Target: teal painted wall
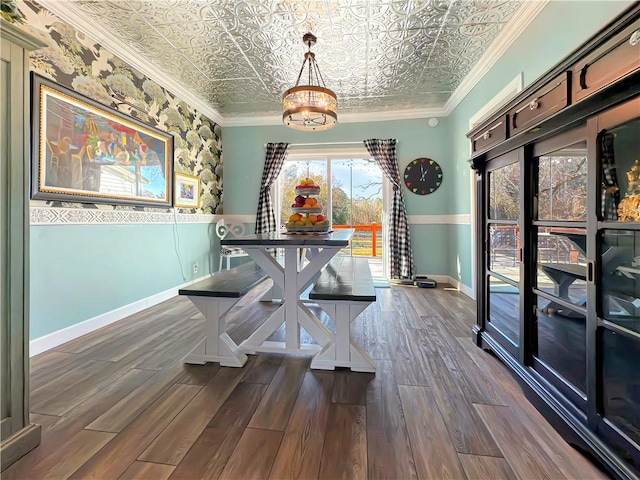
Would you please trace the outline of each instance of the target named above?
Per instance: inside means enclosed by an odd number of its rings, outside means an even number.
[[[198,223],[172,224],[172,208],[134,207],[154,213],[160,212],[166,224],[85,224],[33,225],[30,230],[31,240],[30,338],[35,339],[147,298],[217,269],[217,262],[212,269],[211,252],[218,252],[218,240],[211,225]],[[174,136],[174,171],[201,176],[200,209],[177,209],[178,213],[215,213],[221,192],[218,186],[221,150],[219,126],[109,52],[98,43],[90,43],[71,26],[61,21],[51,21],[51,14],[32,2],[26,2],[24,7],[30,10],[29,19],[39,19],[31,25],[49,44],[46,54],[41,50],[32,53],[31,70],[108,106],[115,107],[107,92],[108,85],[116,85],[141,108],[146,108],[149,115],[142,115],[134,109],[127,114],[162,129]],[[79,210],[74,218],[84,218],[84,209],[92,211],[97,208],[116,211],[131,210],[131,206],[113,205],[93,205],[57,202],[33,201],[34,206],[66,207]],[[102,69],[91,69],[97,59],[103,59]],[[198,262],[199,272],[193,275],[193,265]],[[118,212],[110,218],[122,218]],[[183,264],[180,269],[178,251]],[[167,117],[160,120],[161,113]]]
[[[419,197],[404,190],[408,215],[471,214],[472,172],[469,167],[469,143],[465,135],[469,129],[469,119],[519,73],[523,72],[525,86],[533,82],[578,47],[632,3],[628,1],[562,1],[552,0],[458,106],[448,118],[441,118],[438,126],[432,130],[427,124],[428,119],[340,124],[330,131],[309,133],[294,131],[283,126],[223,128],[224,160],[224,212],[234,214],[255,214],[264,155],[264,144],[268,142],[317,143],[363,140],[367,138],[395,138],[399,140],[397,151],[401,172],[412,158],[427,156],[434,158],[442,165],[446,177],[442,187],[431,196]],[[448,275],[469,287],[473,284],[472,252],[473,244],[471,225],[426,225],[414,224],[411,228],[416,273]]]
[[[219,244],[212,224],[198,224],[114,225],[62,225],[32,226],[30,230],[31,280],[31,324],[30,339],[35,339],[153,295],[217,270],[217,251],[215,247]],[[193,275],[193,265],[197,261],[199,265],[199,272]]]
[[[228,127],[223,129],[224,198],[223,211],[227,214],[255,215],[256,211],[265,153],[264,145],[269,142],[310,143],[354,142],[372,138],[394,138],[398,140],[397,153],[401,175],[408,162],[419,157],[428,157],[437,160],[442,167],[444,174],[443,184],[435,193],[425,196],[415,195],[403,187],[408,215],[428,215],[460,213],[451,199],[456,194],[452,189],[455,177],[460,174],[460,169],[453,160],[451,152],[452,142],[447,118],[443,118],[435,128],[428,127],[427,119],[340,124],[328,131],[311,133],[296,131],[281,125],[258,127]],[[411,232],[416,269],[420,272],[445,275],[452,270],[450,244],[447,225],[412,225]]]
[[[603,1],[581,2],[552,1],[530,26],[448,118],[441,118],[437,128],[428,128],[427,119],[341,124],[328,132],[307,133],[295,131],[282,126],[224,128],[222,133],[224,150],[224,211],[228,214],[255,214],[266,143],[282,141],[295,143],[359,141],[369,138],[395,138],[399,140],[397,151],[401,172],[409,161],[420,156],[432,157],[442,165],[445,176],[443,186],[432,195],[421,197],[405,192],[408,215],[425,215],[470,213],[470,170],[468,166],[469,148],[465,135],[468,129],[468,118],[474,114],[520,71],[524,72],[525,84],[529,84],[563,58],[624,9],[630,2]],[[219,244],[209,224],[164,225],[89,225],[35,226],[31,228],[31,339],[37,338],[171,288],[194,278],[192,266],[197,260],[200,265],[199,277],[217,268],[217,259],[208,258]],[[411,229],[417,273],[451,275],[469,287],[472,283],[471,254],[472,241],[470,225],[413,225]],[[183,265],[181,270],[175,249],[181,252]]]
[[[633,2],[625,1],[561,1],[553,0],[548,4],[482,79],[456,108],[448,118],[448,125],[451,130],[450,135],[453,141],[451,148],[453,163],[456,167],[457,174],[448,188],[457,193],[451,197],[452,209],[459,212],[469,213],[471,209],[470,194],[470,176],[472,172],[467,163],[470,155],[469,144],[466,134],[469,129],[469,119],[473,116],[522,71],[525,87],[533,82],[570,54],[589,38],[617,16]],[[471,269],[466,267],[471,264],[472,240],[471,230],[469,226],[455,229],[455,236],[450,239],[451,248],[455,251],[453,261],[455,265],[448,274],[457,279],[457,263],[463,265],[461,281],[466,285],[472,285]]]

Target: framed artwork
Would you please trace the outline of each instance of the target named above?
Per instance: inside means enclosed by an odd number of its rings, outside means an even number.
[[[95,203],[126,204],[170,207],[172,198],[173,137],[136,119],[127,116],[42,77],[32,74],[32,199]]]
[[[179,173],[175,173],[175,181],[174,192],[175,198],[174,207],[191,208],[199,208],[200,204],[200,178],[196,176]]]

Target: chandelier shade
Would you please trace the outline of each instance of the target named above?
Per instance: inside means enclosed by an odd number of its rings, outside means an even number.
[[[283,97],[283,123],[292,128],[305,131],[318,131],[330,129],[337,123],[337,97],[335,93],[326,87],[313,53],[309,50],[315,43],[317,38],[312,34],[308,33],[303,36],[303,42],[308,45],[309,51],[307,52],[295,86],[284,92]],[[307,78],[308,85],[300,84],[301,78]],[[307,75],[303,77],[306,67]]]

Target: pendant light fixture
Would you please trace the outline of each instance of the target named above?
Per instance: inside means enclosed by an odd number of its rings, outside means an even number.
[[[317,39],[312,33],[306,33],[303,37],[303,41],[308,47],[303,64],[296,82],[295,86],[283,93],[283,123],[292,128],[305,131],[318,131],[330,129],[337,123],[337,98],[335,93],[326,87],[315,58],[315,54],[311,52],[311,46],[315,45]],[[300,85],[302,78],[307,84]],[[306,66],[307,74],[303,76]]]

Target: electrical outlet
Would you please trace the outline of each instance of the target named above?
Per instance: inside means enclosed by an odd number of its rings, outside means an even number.
[[[197,262],[193,264],[193,272],[194,274],[198,273],[198,264]]]

